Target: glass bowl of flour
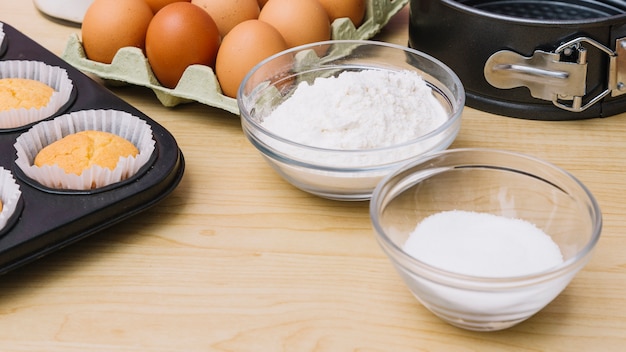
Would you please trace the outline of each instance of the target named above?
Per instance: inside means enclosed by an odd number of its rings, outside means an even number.
[[[602,224],[601,212],[595,198],[585,186],[572,175],[556,166],[528,155],[498,150],[480,149],[450,149],[421,158],[408,164],[386,177],[375,190],[370,205],[370,214],[378,242],[413,295],[429,310],[448,323],[468,330],[491,331],[506,329],[528,319],[556,298],[588,261],[600,236]]]
[[[465,100],[465,91],[457,75],[441,62],[423,53],[402,46],[367,40],[334,40],[297,47],[280,53],[265,60],[252,69],[241,83],[237,98],[244,133],[251,143],[283,178],[297,188],[324,198],[353,201],[369,200],[376,185],[382,178],[405,163],[422,155],[448,148],[458,134]]]

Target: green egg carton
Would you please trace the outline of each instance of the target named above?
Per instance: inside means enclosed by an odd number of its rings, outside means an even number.
[[[87,59],[86,55],[78,34],[71,34],[62,56],[64,60],[80,70],[94,75],[111,85],[134,85],[147,87],[153,91],[161,104],[167,107],[173,107],[183,103],[196,102],[222,109],[234,114],[239,114],[236,99],[224,95],[212,68],[202,65],[192,65],[187,68],[176,87],[172,89],[162,86],[158,81],[141,49],[130,47],[120,49],[110,64],[105,64]],[[342,18],[335,20],[332,24],[331,33],[332,39],[368,39],[374,36],[387,24],[391,17],[397,13],[407,4],[409,0],[366,0],[367,4],[365,16],[362,24],[357,29],[348,18]]]

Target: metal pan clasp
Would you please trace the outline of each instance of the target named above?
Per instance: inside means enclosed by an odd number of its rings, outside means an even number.
[[[506,50],[499,51],[490,56],[484,67],[484,76],[488,83],[497,88],[506,89],[524,86],[530,90],[531,96],[539,99],[551,101],[556,106],[562,109],[574,112],[581,112],[598,102],[610,94],[614,96],[626,93],[626,39],[621,38],[616,41],[616,47],[615,51],[588,37],[580,37],[559,45],[553,52],[536,50],[531,57],[526,57],[512,51]],[[604,53],[609,57],[609,71],[607,75],[607,88],[595,97],[586,97],[587,63],[587,50],[584,44],[590,45]],[[562,61],[563,54],[568,57],[576,57],[575,61]]]

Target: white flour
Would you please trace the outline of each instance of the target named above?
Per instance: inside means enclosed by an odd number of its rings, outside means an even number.
[[[531,223],[520,219],[512,219],[485,213],[461,211],[447,211],[432,215],[423,220],[416,228],[404,245],[405,251],[416,258],[431,265],[453,272],[481,277],[508,277],[536,273],[550,268],[562,263],[563,259],[559,248],[548,235]]]
[[[290,97],[263,120],[263,126],[277,135],[306,145],[330,149],[344,149],[349,150],[378,148],[397,144],[417,138],[437,128],[447,120],[447,113],[434,96],[431,89],[417,73],[408,70],[395,72],[375,70],[367,70],[356,72],[344,72],[335,77],[316,78],[313,84],[301,83]]]

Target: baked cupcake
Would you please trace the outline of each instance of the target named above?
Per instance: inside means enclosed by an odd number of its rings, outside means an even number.
[[[46,146],[35,156],[34,165],[38,167],[42,167],[46,165],[57,165],[67,173],[80,175],[87,169],[95,165],[112,170],[116,169],[119,158],[136,157],[138,150],[133,143],[124,138],[109,132],[91,130],[87,130],[70,134]]]
[[[14,145],[17,153],[16,165],[31,179],[48,188],[64,190],[91,190],[107,186],[127,179],[137,174],[141,168],[150,161],[155,149],[155,143],[150,125],[145,121],[126,112],[115,110],[84,110],[62,115],[51,120],[38,123],[17,138]]]
[[[10,171],[0,167],[0,233],[4,233],[10,225],[10,220],[14,219],[15,216],[18,209],[19,200],[21,196],[21,192],[18,184],[17,184]]]
[[[28,125],[47,118],[55,114],[70,100],[73,88],[73,84],[65,69],[55,66],[51,66],[39,61],[14,60],[0,61],[0,129],[9,129]]]

